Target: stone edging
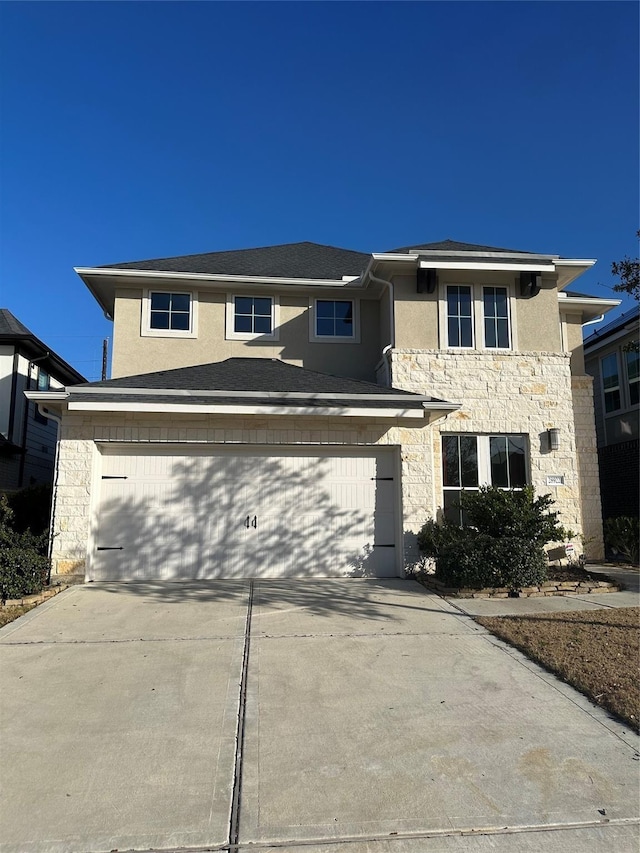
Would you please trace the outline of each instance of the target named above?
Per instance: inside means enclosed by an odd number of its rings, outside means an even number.
[[[68,584],[63,583],[52,587],[48,587],[37,593],[16,599],[9,599],[4,603],[0,603],[0,609],[3,609],[17,606],[32,605],[37,605],[42,603],[69,588],[72,584]]]
[[[579,581],[548,581],[539,586],[524,587],[516,594],[510,592],[509,588],[488,588],[480,589],[448,587],[433,577],[429,575],[415,578],[426,587],[444,596],[458,598],[479,598],[540,597],[561,596],[578,593],[583,594],[599,594],[619,591],[623,587],[612,581],[583,580]]]

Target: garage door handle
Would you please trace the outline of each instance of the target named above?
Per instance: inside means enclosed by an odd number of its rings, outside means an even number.
[[[245,520],[245,527],[248,528],[250,527],[250,516],[248,515]]]
[[[117,546],[108,546],[104,547],[97,547],[97,551],[118,550],[123,550],[122,546],[117,547]]]
[[[252,519],[251,526],[253,526],[256,530],[257,528],[257,516],[254,516],[253,521]]]

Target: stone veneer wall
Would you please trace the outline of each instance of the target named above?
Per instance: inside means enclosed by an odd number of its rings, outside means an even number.
[[[599,522],[599,491],[597,481],[597,462],[590,386],[586,377],[577,377],[572,382],[569,354],[533,352],[505,353],[408,350],[393,350],[392,375],[394,387],[462,403],[461,409],[449,415],[426,434],[433,442],[435,478],[434,485],[436,509],[441,511],[442,475],[440,433],[520,433],[529,435],[531,479],[537,493],[551,493],[564,525],[591,538],[589,556],[600,557],[602,550],[602,537]],[[545,432],[552,427],[560,428],[560,450],[549,452]],[[564,475],[564,486],[548,487],[545,478],[554,474]]]
[[[387,419],[330,418],[322,416],[302,417],[282,417],[194,415],[157,416],[132,413],[106,414],[67,413],[63,419],[59,452],[59,466],[54,527],[53,572],[59,574],[84,572],[92,508],[92,488],[97,488],[99,481],[94,484],[99,453],[95,442],[119,442],[200,444],[319,445],[401,445],[404,525],[412,531],[418,530],[426,517],[432,491],[431,445],[427,421],[398,421]],[[415,535],[405,535],[404,560],[406,565],[416,561]]]

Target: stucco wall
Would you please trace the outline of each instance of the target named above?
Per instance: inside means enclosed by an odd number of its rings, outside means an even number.
[[[399,350],[393,352],[393,382],[396,387],[462,403],[461,409],[449,415],[433,428],[434,478],[433,486],[437,508],[441,509],[442,482],[439,433],[470,433],[479,434],[512,433],[529,435],[531,483],[538,494],[550,493],[564,525],[591,538],[589,556],[601,556],[601,532],[598,526],[599,502],[593,421],[589,411],[589,392],[584,380],[572,386],[569,355],[562,353],[452,353]],[[546,431],[552,427],[560,429],[560,450],[548,450]],[[565,484],[551,487],[547,485],[547,476],[563,475]],[[574,420],[574,392],[577,412]]]
[[[141,332],[142,289],[122,289],[117,292],[114,315],[114,336],[111,374],[112,378],[207,363],[234,357],[276,358],[314,370],[340,376],[347,375],[368,381],[375,381],[375,368],[381,354],[379,304],[378,300],[360,299],[358,294],[327,295],[327,298],[353,298],[359,301],[360,323],[360,343],[310,342],[310,305],[308,296],[288,294],[279,296],[279,341],[254,340],[250,341],[227,340],[225,336],[226,293],[201,290],[198,295],[197,338],[143,336]]]

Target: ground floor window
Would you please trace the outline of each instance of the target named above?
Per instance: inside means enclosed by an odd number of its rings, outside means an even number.
[[[442,450],[444,509],[445,516],[453,521],[462,522],[462,514],[457,506],[462,490],[477,490],[483,485],[491,485],[505,489],[520,489],[528,485],[527,440],[525,435],[510,434],[504,435],[466,435],[451,434],[442,436]]]

